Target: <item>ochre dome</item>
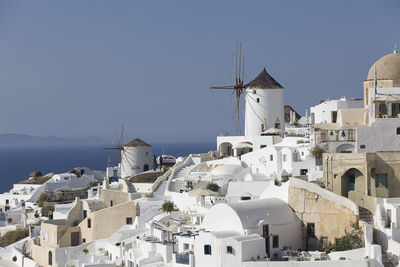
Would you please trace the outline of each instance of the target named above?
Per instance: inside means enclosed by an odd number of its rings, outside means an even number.
[[[396,48],[393,53],[384,56],[374,63],[371,67],[368,73],[367,80],[374,80],[375,78],[375,65],[376,67],[376,72],[378,81],[379,80],[400,80],[400,55],[397,51]]]

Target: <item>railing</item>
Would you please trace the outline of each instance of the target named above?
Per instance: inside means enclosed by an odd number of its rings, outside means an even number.
[[[160,183],[168,179],[168,178],[171,174],[172,173],[172,169],[169,169],[168,171],[161,176],[157,178],[155,182],[153,183],[152,188],[152,192],[154,192],[156,190]]]
[[[176,254],[176,263],[180,264],[184,264],[189,265],[189,253],[183,253],[181,254]]]
[[[317,139],[317,143],[332,142],[355,142],[356,137],[356,133],[355,129],[347,129],[343,130],[323,130],[318,132]]]

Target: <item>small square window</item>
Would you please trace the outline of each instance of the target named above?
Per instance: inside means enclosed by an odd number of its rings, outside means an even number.
[[[233,247],[231,246],[227,246],[227,254],[233,254]]]
[[[132,221],[132,217],[127,217],[126,220],[126,224],[128,225],[132,225],[133,219]]]
[[[267,146],[265,145],[260,145],[260,149],[265,148]]]
[[[364,145],[360,145],[360,149],[365,149],[367,147]]]
[[[9,200],[7,198],[5,201],[6,206],[8,203],[9,205]]]
[[[188,250],[189,248],[189,244],[188,243],[184,243],[184,247],[183,245],[184,249],[184,250]]]
[[[211,245],[204,245],[204,255],[212,255],[211,250]]]
[[[274,235],[273,238],[273,248],[279,248],[279,235]]]
[[[376,174],[376,180],[375,178],[376,187],[383,188],[388,188],[388,178],[386,173],[384,174]]]

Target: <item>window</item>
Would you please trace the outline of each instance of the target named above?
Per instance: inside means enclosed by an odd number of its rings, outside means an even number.
[[[252,198],[249,196],[243,196],[239,199],[243,201],[247,200],[250,200]]]
[[[300,175],[307,175],[308,171],[307,169],[300,169]]]
[[[211,245],[204,245],[204,255],[212,255],[211,250]]]
[[[87,223],[87,227],[90,228],[91,228],[91,220],[92,219],[88,218]]]
[[[397,135],[400,135],[400,128],[399,126],[396,130]]]
[[[113,177],[117,177],[118,175],[118,170],[113,170]]]
[[[6,199],[5,202],[6,205],[9,204],[9,199]]]
[[[267,145],[260,145],[260,149],[263,148],[267,147],[265,146]]]
[[[337,111],[332,111],[332,123],[336,123],[337,121]]]
[[[83,218],[84,220],[87,216],[87,210],[83,210]]]
[[[287,160],[287,155],[285,153],[283,156],[283,162],[286,162]]]
[[[184,250],[188,250],[189,248],[189,244],[188,243],[184,243],[184,247],[183,245]]]
[[[386,172],[385,174],[376,174],[376,178],[375,183],[376,181],[376,187],[383,188],[387,188],[388,186],[388,180]]]
[[[271,153],[270,157],[270,161],[273,161],[273,155]]]
[[[304,156],[304,151],[302,151],[301,154],[301,156]]]
[[[132,225],[132,221],[133,223],[132,218],[133,217],[127,217],[126,220],[126,224],[128,225]]]
[[[314,237],[315,235],[315,224],[313,223],[307,223],[307,236],[310,237]]]
[[[260,98],[257,98],[256,101],[258,104],[260,102]]]
[[[279,235],[274,235],[273,238],[273,248],[278,248],[279,246]]]
[[[360,145],[360,149],[365,149],[367,147],[364,145]]]
[[[86,243],[86,239],[84,237],[82,240],[83,243]]]
[[[321,236],[320,241],[323,245],[324,244],[328,243],[328,237],[325,236]]]
[[[113,207],[113,201],[111,199],[110,203],[110,207]]]
[[[231,246],[227,246],[227,254],[233,254],[233,247]]]

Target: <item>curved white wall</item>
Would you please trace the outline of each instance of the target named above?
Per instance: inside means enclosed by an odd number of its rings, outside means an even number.
[[[121,153],[121,177],[126,178],[144,171],[144,167],[147,163],[149,170],[153,168],[153,162],[152,147],[148,146],[139,146],[137,147],[124,147]]]
[[[285,126],[284,117],[283,89],[248,89],[246,91],[246,95],[245,99],[246,103],[245,112],[245,136],[259,136],[262,132],[262,125],[265,117],[267,125],[266,129],[273,127],[275,127],[275,123],[278,117],[280,124],[280,129],[284,129]]]

